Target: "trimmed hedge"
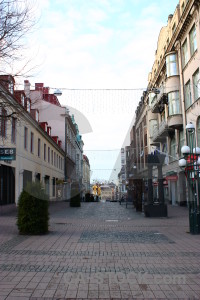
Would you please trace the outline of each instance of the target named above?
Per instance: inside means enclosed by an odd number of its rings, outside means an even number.
[[[48,203],[49,198],[45,191],[40,182],[32,182],[28,183],[26,187],[19,196],[18,205],[17,224],[20,234],[34,234],[32,235],[44,234],[48,232],[48,224],[49,216],[48,209],[49,201]]]
[[[80,207],[81,205],[81,200],[79,186],[77,183],[73,183],[75,184],[72,184],[71,189],[70,207]]]

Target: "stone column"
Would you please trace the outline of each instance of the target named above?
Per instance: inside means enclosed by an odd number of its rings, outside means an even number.
[[[164,204],[164,195],[163,180],[162,167],[163,166],[159,164],[158,167],[158,190],[159,202],[162,204]]]
[[[153,166],[152,164],[148,164],[148,204],[153,204],[153,193],[152,178],[152,170]]]

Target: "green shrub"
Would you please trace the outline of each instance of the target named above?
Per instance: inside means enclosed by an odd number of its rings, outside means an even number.
[[[48,200],[49,200],[48,196],[40,183],[41,182],[32,182],[28,183],[25,190],[23,190],[19,197],[18,203],[18,207],[17,224],[20,234],[31,234],[35,235],[40,234],[44,234],[48,232],[48,222],[49,218],[48,209]]]
[[[80,207],[81,205],[81,200],[79,186],[77,183],[73,183],[75,184],[72,184],[71,189],[70,207]]]

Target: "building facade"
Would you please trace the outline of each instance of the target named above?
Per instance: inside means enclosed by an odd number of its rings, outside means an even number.
[[[118,175],[118,187],[119,187],[118,189],[119,199],[123,196],[121,195],[126,195],[127,191],[126,186],[126,152],[125,148],[121,148],[121,169]]]
[[[19,196],[23,189],[25,189],[27,182],[38,180],[41,181],[45,188],[46,192],[52,200],[56,198],[56,181],[64,178],[64,152],[58,142],[52,137],[51,132],[46,124],[39,122],[39,111],[32,107],[31,99],[22,91],[16,91],[14,78],[11,76],[5,75],[7,76],[0,76],[0,107],[1,111],[0,126],[0,133],[1,153],[6,149],[12,149],[17,154],[12,161],[9,156],[4,159],[1,156],[0,169],[0,202],[2,205],[6,204],[15,203],[17,204]]]
[[[83,149],[83,143],[82,138],[79,134],[78,126],[73,115],[71,117],[69,110],[65,107],[61,105],[56,95],[50,93],[49,87],[45,87],[43,83],[35,83],[35,89],[30,89],[30,83],[26,79],[24,87],[24,90],[27,95],[29,95],[34,107],[39,110],[40,114],[40,121],[48,123],[48,125],[51,129],[51,133],[56,141],[57,139],[66,155],[65,158],[64,178],[65,188],[64,195],[65,193],[65,198],[69,200],[71,196],[71,186],[73,182],[78,182],[80,187],[80,192],[82,189],[82,176],[83,178],[82,169],[83,159],[82,155]]]
[[[147,179],[147,154],[152,154],[160,153],[165,155],[165,159],[163,167],[163,183],[165,199],[173,205],[187,205],[187,196],[186,181],[184,173],[178,166],[178,162],[182,155],[181,148],[186,142],[186,124],[192,122],[195,126],[197,134],[196,137],[196,144],[200,147],[200,81],[199,77],[200,45],[200,1],[194,0],[188,1],[184,0],[180,0],[176,7],[174,14],[169,16],[167,25],[161,29],[158,39],[157,48],[153,65],[152,70],[148,78],[148,86],[146,91],[144,91],[136,111],[135,132],[136,149],[137,171],[137,176],[141,175],[144,181]],[[154,197],[158,198],[158,173],[155,167],[153,173]],[[143,197],[145,197],[145,184],[143,184]]]

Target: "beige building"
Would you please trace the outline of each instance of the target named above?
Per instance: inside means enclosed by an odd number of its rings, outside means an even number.
[[[181,146],[186,143],[186,124],[192,122],[195,126],[197,134],[197,145],[200,146],[200,86],[199,74],[200,60],[200,2],[196,0],[184,1],[180,0],[176,7],[174,14],[169,15],[167,25],[161,29],[158,40],[154,63],[148,78],[148,86],[143,95],[136,111],[135,134],[135,138],[137,162],[137,175],[140,176],[144,183],[147,178],[147,154],[154,153],[165,153],[165,160],[163,170],[165,198],[172,204],[186,205],[187,201],[187,195],[185,175],[178,165],[178,161],[181,156]],[[154,197],[157,197],[158,176],[157,169],[153,170]],[[143,186],[143,197],[145,197],[145,183]]]
[[[71,184],[75,181],[79,183],[80,189],[82,191],[82,182],[83,178],[82,169],[83,159],[82,155],[83,149],[83,143],[82,138],[79,134],[78,126],[75,121],[74,115],[70,115],[69,110],[65,107],[61,105],[56,95],[50,93],[50,88],[44,86],[44,83],[35,83],[35,88],[33,89],[30,88],[30,82],[27,80],[25,80],[24,85],[24,90],[26,94],[30,98],[32,102],[32,106],[39,111],[40,115],[40,122],[47,123],[51,131],[51,134],[54,138],[61,146],[63,150],[66,154],[64,175],[65,189],[65,197],[69,200],[71,196]]]
[[[52,136],[50,130],[46,124],[39,122],[39,111],[32,108],[30,98],[26,96],[23,91],[15,91],[14,86],[15,84],[13,76],[0,76],[0,101],[1,115],[0,132],[1,154],[6,151],[14,151],[16,155],[12,156],[14,160],[11,160],[11,156],[3,157],[1,155],[0,168],[0,177],[1,181],[0,192],[0,200],[1,204],[17,203],[21,191],[25,188],[28,181],[40,180],[43,184],[47,193],[49,194],[50,199],[56,199],[56,181],[64,178],[64,152],[61,148],[59,143],[55,141]]]

